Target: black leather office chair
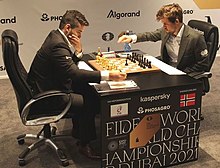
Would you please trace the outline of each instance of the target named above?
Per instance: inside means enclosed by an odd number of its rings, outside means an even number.
[[[71,103],[70,94],[59,91],[50,91],[34,95],[33,96],[32,90],[27,82],[27,73],[19,57],[18,50],[19,50],[18,41],[18,37],[15,31],[8,29],[2,32],[2,44],[3,58],[6,69],[8,75],[14,90],[16,96],[19,114],[22,122],[25,126],[41,126],[41,131],[37,135],[29,134],[25,134],[17,136],[17,140],[20,145],[25,143],[25,138],[34,138],[38,140],[28,147],[20,154],[18,158],[20,167],[26,165],[25,157],[32,151],[42,145],[45,144],[49,145],[56,153],[63,166],[68,166],[69,163],[65,155],[60,148],[58,148],[52,140],[56,137],[58,137],[55,132],[55,128],[49,124],[59,121],[66,114],[70,107]],[[54,99],[61,98],[67,98],[68,101],[61,110],[54,105],[48,107],[47,104],[53,104]]]
[[[209,64],[207,69],[206,72],[200,75],[199,75],[195,77],[203,82],[203,90],[204,94],[208,93],[210,89],[209,78],[211,78],[212,74],[211,72],[211,68],[215,59],[217,51],[218,51],[219,47],[219,36],[218,27],[210,23],[204,21],[196,20],[190,20],[188,23],[189,26],[199,31],[203,32],[204,36],[208,49],[209,54],[208,55],[209,60]]]

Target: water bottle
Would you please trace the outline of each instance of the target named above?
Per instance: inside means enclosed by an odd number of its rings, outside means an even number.
[[[125,43],[124,46],[124,52],[130,52],[131,50],[131,44],[129,43]],[[130,35],[130,31],[128,29],[125,33],[125,35]]]
[[[124,46],[124,52],[130,52],[131,50],[131,44],[129,43],[125,43]]]

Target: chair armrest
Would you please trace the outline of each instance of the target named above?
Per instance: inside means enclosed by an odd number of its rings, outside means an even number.
[[[195,79],[207,78],[211,78],[212,77],[212,73],[210,72],[205,72],[201,74],[199,74],[194,76]]]
[[[69,94],[69,92],[66,92],[58,90],[48,90],[50,91],[45,91],[37,94],[33,96],[33,99],[38,99],[44,97],[49,97],[54,96],[60,94]]]
[[[67,113],[71,106],[71,96],[69,92],[65,92],[56,90],[52,90],[50,91],[46,91],[35,95],[32,99],[27,102],[23,109],[21,113],[21,118],[24,125],[42,125],[55,122],[59,120]],[[50,98],[58,97],[59,96],[66,96],[68,99],[68,101],[64,109],[59,111],[61,112],[57,115],[51,115],[45,116],[48,114],[45,114],[38,118],[34,119],[29,119],[27,118],[29,114],[31,107],[32,106],[36,103],[40,101],[46,101],[50,100]]]

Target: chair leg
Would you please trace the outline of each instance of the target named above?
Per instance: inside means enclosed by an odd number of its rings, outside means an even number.
[[[66,156],[60,148],[58,148],[56,144],[50,139],[45,139],[45,143],[51,147],[56,153],[61,163],[64,167],[69,165],[69,163]]]
[[[54,152],[55,150],[57,157],[58,155],[59,160],[64,167],[69,165],[69,163],[66,156],[61,149],[57,147],[57,146],[51,139],[58,137],[62,137],[62,135],[56,135],[56,128],[54,127],[51,128],[49,124],[45,124],[43,128],[37,135],[31,134],[23,134],[18,136],[17,139],[19,145],[21,145],[25,143],[25,140],[26,138],[31,139],[37,139],[37,141],[29,146],[20,154],[18,158],[19,164],[20,166],[24,166],[26,164],[25,159],[26,156],[32,151],[43,145],[47,145],[51,147]],[[41,135],[43,132],[43,136]]]
[[[19,135],[17,138],[17,139],[19,145],[23,145],[25,143],[25,139],[33,139],[34,140],[39,139],[43,139],[44,137],[43,136],[39,136],[34,134],[21,134],[23,135]]]
[[[26,163],[25,162],[25,158],[29,153],[35,149],[39,148],[38,147],[43,145],[45,141],[45,139],[39,139],[38,141],[32,144],[25,149],[18,157],[19,164],[20,166],[24,166]]]

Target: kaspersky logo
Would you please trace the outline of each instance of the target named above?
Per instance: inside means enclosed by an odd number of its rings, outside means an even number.
[[[194,1],[199,8],[202,9],[220,9],[220,1],[218,0],[194,0]]]

